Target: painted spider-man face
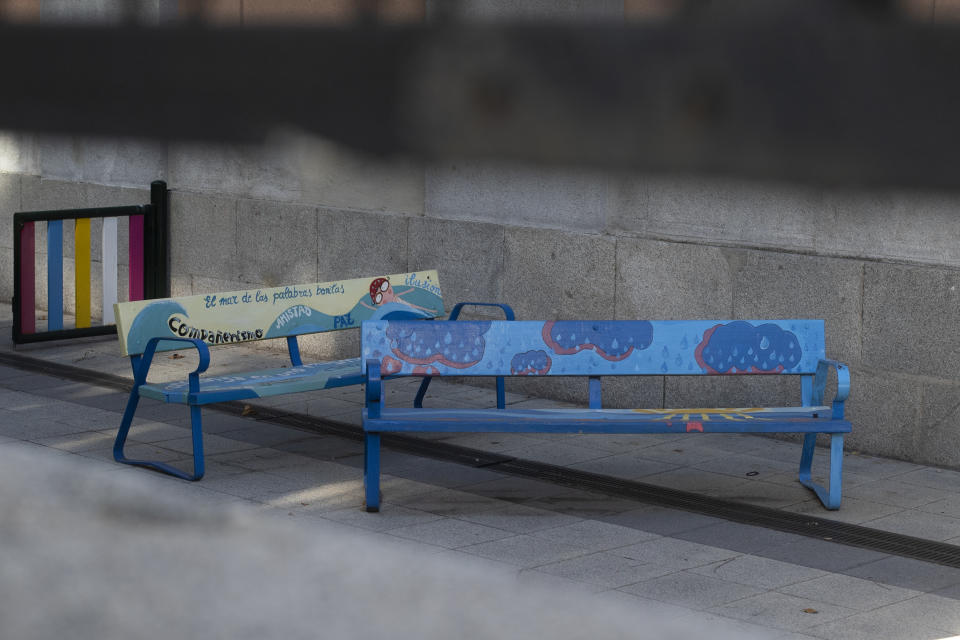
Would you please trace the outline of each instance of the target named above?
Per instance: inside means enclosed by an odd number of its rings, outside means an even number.
[[[381,304],[386,293],[390,290],[390,284],[388,280],[384,278],[377,278],[370,284],[370,296],[374,304]]]

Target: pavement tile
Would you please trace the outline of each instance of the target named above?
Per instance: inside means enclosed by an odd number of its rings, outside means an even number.
[[[709,565],[688,569],[689,572],[717,578],[750,586],[764,590],[781,589],[788,585],[825,575],[823,571],[748,554],[740,556]]]
[[[761,550],[780,545],[803,540],[803,536],[761,527],[726,521],[713,524],[687,531],[679,532],[670,535],[676,538],[736,551],[743,553],[755,553]]]
[[[35,422],[30,422],[26,424],[13,424],[0,427],[0,434],[13,438],[37,442],[44,439],[88,432],[92,430],[91,425],[83,426],[71,425],[46,419],[42,419]]]
[[[509,502],[521,502],[568,492],[569,488],[545,482],[512,476],[504,476],[506,477],[461,487],[462,490]]]
[[[77,453],[83,451],[112,447],[115,439],[114,435],[106,434],[100,431],[90,431],[73,434],[36,439],[33,442],[65,451]]]
[[[124,454],[129,459],[138,459],[170,463],[185,470],[192,471],[192,458],[180,452],[174,451],[151,444],[132,442],[128,441],[124,448]],[[82,450],[75,452],[81,456],[114,462],[112,442],[109,447]],[[156,473],[151,470],[142,467],[141,471],[145,473]]]
[[[897,556],[889,556],[877,561],[838,571],[844,574],[902,588],[928,592],[936,591],[960,584],[960,569]]]
[[[598,519],[635,510],[640,503],[633,500],[580,490],[570,489],[560,494],[546,496],[523,502],[528,506],[540,508],[580,518]]]
[[[528,446],[534,446],[543,443],[543,439],[523,434],[501,433],[467,433],[463,434],[456,434],[444,440],[448,443],[470,448],[474,448],[493,453],[501,453],[509,449],[518,449]]]
[[[275,445],[273,448],[288,452],[318,459],[333,460],[359,468],[363,468],[363,443],[332,437],[325,438],[307,438]]]
[[[364,510],[351,507],[327,512],[322,517],[338,522],[370,530],[383,532],[439,520],[440,516],[401,506],[382,503],[378,513],[369,513]]]
[[[727,521],[717,518],[685,511],[652,506],[640,506],[634,510],[600,518],[605,522],[633,528],[661,535],[669,536],[713,525],[721,524]]]
[[[852,487],[845,491],[845,497],[864,499],[874,502],[908,508],[918,508],[922,506],[948,497],[952,494],[944,490],[908,483],[898,478],[878,480],[870,483]]]
[[[783,506],[784,510],[796,513],[807,514],[853,524],[864,524],[879,517],[890,515],[904,510],[903,507],[843,496],[842,503],[840,509],[833,511],[827,511],[819,501],[809,501]]]
[[[533,568],[586,554],[587,550],[579,546],[545,540],[528,535],[522,534],[510,537],[460,548],[463,552],[508,563],[522,568]]]
[[[633,560],[605,552],[599,552],[540,566],[535,570],[601,587],[605,589],[614,589],[675,572],[673,568],[664,565]]]
[[[884,607],[884,611],[901,618],[915,620],[925,625],[958,635],[960,635],[960,604],[957,600],[930,594],[923,594],[911,599],[904,600]]]
[[[201,412],[201,423],[204,434],[218,434],[224,432],[234,431],[248,427],[253,422],[252,418],[239,416],[210,408],[204,407]],[[191,426],[191,420],[187,409],[182,407],[183,413],[171,419],[165,419],[164,422],[188,428]],[[143,419],[138,412],[134,420],[135,425],[138,419]]]
[[[792,482],[786,483],[779,483],[751,478],[749,482],[738,485],[727,491],[721,496],[726,499],[770,508],[779,509],[790,506],[800,504],[812,499],[816,500],[816,504],[823,510],[822,504],[815,497],[814,493],[799,483],[794,475]]]
[[[246,443],[253,444],[263,447],[274,447],[289,442],[312,438],[322,438],[323,436],[302,430],[259,421],[250,421],[250,424],[238,429],[220,432],[214,435]]]
[[[691,492],[703,495],[718,497],[725,497],[750,484],[750,480],[746,478],[735,478],[727,475],[698,470],[690,467],[686,467],[643,477],[642,482],[665,487],[672,489]]]
[[[453,549],[512,536],[514,533],[483,525],[452,518],[443,518],[430,522],[391,529],[389,533],[393,535],[443,547]]]
[[[471,513],[458,514],[457,518],[517,533],[529,533],[544,529],[566,525],[578,522],[579,518],[519,504],[509,504],[494,509]]]
[[[642,478],[645,476],[659,474],[679,468],[678,465],[640,457],[639,451],[608,456],[568,465],[572,468],[598,474],[633,480]]]
[[[951,517],[913,510],[909,510],[865,522],[864,525],[873,528],[930,540],[943,541],[957,536],[960,531],[960,518]]]
[[[921,595],[919,591],[911,590],[835,573],[827,573],[811,579],[777,588],[782,593],[807,598],[821,599],[840,606],[861,611],[869,611]]]
[[[944,516],[948,516],[954,518],[960,518],[960,494],[954,493],[942,499],[918,507],[918,511]],[[960,490],[960,485],[957,489]]]
[[[803,538],[800,540],[781,544],[750,552],[756,555],[808,567],[834,572],[846,573],[852,568],[886,559],[891,556],[880,552],[849,546],[813,538]]]
[[[960,601],[960,583],[950,586],[934,591],[935,594],[945,598],[949,598]]]
[[[920,477],[912,475],[916,472],[923,471],[927,468],[920,465],[908,462],[870,456],[850,455],[844,455],[844,470],[878,479],[895,477],[905,481],[924,484],[916,481]],[[923,486],[934,486],[927,484]]]
[[[922,486],[940,489],[953,492],[960,486],[960,471],[951,470],[932,467],[924,467],[917,465],[912,465],[914,469],[897,477],[904,482]],[[886,462],[884,459],[876,458],[878,464]]]
[[[702,610],[761,594],[760,590],[741,584],[721,579],[692,574],[683,570],[620,588],[619,590],[655,600],[683,606],[688,608]]]
[[[949,640],[956,634],[928,626],[921,620],[906,618],[882,608],[878,610],[857,614],[834,621],[815,626],[807,631],[812,636],[826,640]]]
[[[495,499],[466,492],[450,489],[441,489],[435,491],[427,492],[402,498],[394,498],[393,502],[439,515],[452,517],[477,513],[503,507],[504,503]]]
[[[643,562],[660,564],[680,570],[701,566],[733,558],[741,554],[735,552],[668,537],[660,537],[655,539],[611,550],[608,552],[627,558]]]
[[[519,458],[538,461],[556,465],[566,465],[584,462],[608,456],[605,452],[596,449],[566,444],[559,442],[546,442],[516,449],[507,449],[503,451],[504,454]]]
[[[152,443],[172,440],[185,437],[190,435],[190,430],[181,426],[157,421],[139,421],[131,425],[128,435],[129,440],[148,443]],[[119,421],[111,431],[115,438],[119,429]]]
[[[576,522],[551,528],[534,531],[531,535],[548,540],[578,545],[593,551],[599,551],[613,549],[656,538],[658,535],[631,528],[593,520],[582,520]]]
[[[535,569],[521,569],[517,576],[517,583],[523,586],[543,590],[548,590],[557,595],[570,594],[581,596],[588,595],[601,591],[603,587],[587,582],[573,580],[562,576],[545,573]]]
[[[700,470],[727,475],[739,478],[749,478],[753,477],[762,479],[766,476],[781,473],[796,473],[798,461],[794,460],[789,462],[782,461],[746,454],[732,454],[696,463],[693,467]],[[747,477],[748,473],[753,475]]]
[[[345,480],[354,480],[361,479],[361,474],[354,468],[329,461],[317,460],[304,458],[283,452],[276,452],[284,459],[289,460],[292,464],[271,469],[263,469],[264,473],[279,476],[301,484],[306,487]],[[262,455],[272,455],[276,450],[268,449],[261,449],[253,451]]]
[[[686,440],[674,440],[652,446],[644,447],[641,454],[644,458],[655,460],[676,466],[690,467],[696,464],[727,455],[727,453],[710,447],[708,443],[695,443],[688,437]]]
[[[11,378],[23,376],[24,374],[23,370],[12,367],[5,365],[0,365],[0,381]]]
[[[205,434],[203,437],[203,449],[205,453],[222,453],[246,450],[260,448],[259,445],[232,439],[213,434]],[[193,450],[193,442],[191,436],[182,436],[174,439],[157,442],[158,445],[171,450],[181,452],[185,454],[192,454]]]
[[[318,484],[305,484],[301,481],[285,479],[289,482],[297,482],[292,489],[288,484],[286,489],[267,493],[258,492],[254,489],[242,489],[255,492],[249,499],[261,501],[272,507],[283,509],[299,514],[324,516],[328,513],[348,508],[361,511],[365,503],[363,480],[358,478],[351,479],[332,480]],[[237,493],[229,484],[226,492]],[[282,486],[278,481],[277,486]]]
[[[30,393],[37,392],[44,389],[52,389],[72,384],[74,382],[45,374],[38,374],[23,371],[20,376],[6,378],[0,381],[0,386],[6,389]]]
[[[306,465],[314,465],[319,461],[314,458],[298,455],[275,449],[262,448],[257,449],[209,455],[208,461],[212,459],[221,462],[226,465],[235,466],[250,471],[274,471],[281,474],[284,470],[293,469]]]
[[[503,474],[491,470],[417,456],[413,456],[413,461],[403,468],[390,470],[390,473],[442,487],[452,488],[473,485],[478,483],[505,478]]]
[[[802,598],[775,592],[768,592],[714,607],[710,611],[718,614],[743,620],[759,625],[792,631],[809,633],[817,626],[854,615],[856,611],[813,599]]]

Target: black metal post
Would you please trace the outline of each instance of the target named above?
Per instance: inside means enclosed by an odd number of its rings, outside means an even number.
[[[148,216],[145,226],[145,299],[169,297],[168,257],[166,249],[168,245],[169,225],[169,193],[166,182],[158,180],[151,183],[151,193],[152,215]]]
[[[21,235],[24,224],[15,213],[14,219],[13,256],[14,265],[13,270],[14,280],[12,304],[13,319],[12,332],[12,338],[15,345],[20,341],[21,333],[21,306],[22,302],[19,295],[21,274]]]

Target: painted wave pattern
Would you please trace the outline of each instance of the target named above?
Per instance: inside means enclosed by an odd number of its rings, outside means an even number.
[[[178,302],[170,300],[160,300],[144,307],[133,320],[127,332],[126,341],[127,352],[131,354],[143,353],[148,341],[153,337],[173,335],[168,325],[169,318],[175,314],[186,316],[186,311]],[[159,342],[157,351],[184,348],[184,344],[175,342]]]
[[[391,302],[372,309],[359,301],[348,313],[341,315],[328,315],[304,305],[295,305],[288,309],[284,309],[271,324],[265,338],[273,338],[351,328],[358,328],[361,322],[367,320],[404,320],[434,317],[433,313],[412,307],[401,303]],[[290,310],[295,310],[298,312],[290,318]]]

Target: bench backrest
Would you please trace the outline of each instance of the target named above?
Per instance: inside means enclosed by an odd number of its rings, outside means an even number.
[[[433,318],[445,313],[437,271],[420,272],[319,283],[120,303],[114,306],[118,334],[123,355],[141,355],[150,338],[173,336],[201,339],[209,345],[229,344],[359,327],[363,320],[379,320]],[[159,342],[157,350],[184,348],[184,343]]]
[[[825,357],[823,320],[783,320],[599,321],[555,321],[430,322],[378,321],[362,323],[362,360],[380,359],[382,375],[455,375],[460,376],[545,375],[590,376],[619,375],[681,375],[814,374],[819,360]]]

